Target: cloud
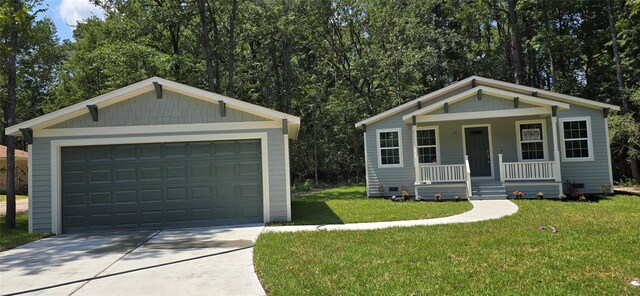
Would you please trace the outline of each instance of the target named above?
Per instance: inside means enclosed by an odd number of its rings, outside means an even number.
[[[93,15],[103,19],[104,17],[104,11],[100,8],[94,5],[88,0],[61,0],[61,1],[58,7],[58,12],[61,18],[66,24],[70,26],[74,26],[78,23]]]

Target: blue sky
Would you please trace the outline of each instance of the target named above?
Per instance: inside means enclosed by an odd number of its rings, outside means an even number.
[[[93,15],[96,15],[102,18],[103,17],[103,13],[101,9],[95,6],[88,0],[44,0],[38,9],[46,9],[46,11],[39,14],[38,19],[48,17],[53,20],[57,28],[60,41],[67,39],[73,40],[73,36],[72,33],[76,23]]]

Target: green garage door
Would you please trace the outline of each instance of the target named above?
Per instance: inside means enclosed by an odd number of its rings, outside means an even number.
[[[262,174],[260,140],[241,141],[223,141],[135,144],[100,146],[62,147],[62,225],[64,233],[105,230],[134,229],[147,229],[219,225],[263,222]]]

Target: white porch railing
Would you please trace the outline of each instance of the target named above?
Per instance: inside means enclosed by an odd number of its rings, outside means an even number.
[[[466,182],[467,192],[467,196],[469,199],[472,195],[472,191],[471,176],[470,166],[469,162],[468,155],[465,155],[465,165],[464,163],[465,169]]]
[[[502,162],[502,155],[499,153],[500,177],[501,182],[508,181],[544,180],[552,180],[559,181],[559,169],[555,161],[546,161],[524,162]]]
[[[466,177],[465,172],[465,165],[461,164],[457,164],[453,165],[420,165],[420,171],[421,177],[420,179],[422,184],[427,184],[443,182],[460,182],[465,181]]]

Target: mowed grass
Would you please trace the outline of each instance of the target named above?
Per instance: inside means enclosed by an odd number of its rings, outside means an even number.
[[[630,286],[631,279],[640,277],[640,197],[616,196],[609,200],[593,203],[523,200],[515,201],[520,209],[515,215],[496,220],[474,223],[390,229],[370,231],[328,231],[288,233],[266,233],[259,237],[254,252],[254,263],[263,286],[270,295],[556,295],[640,295],[640,288]],[[555,226],[560,232],[554,234],[547,230],[538,230],[539,224]]]
[[[25,195],[16,195],[16,200],[21,200],[26,199],[29,197]],[[6,202],[6,195],[0,195],[0,202]]]
[[[454,215],[471,210],[473,206],[468,202],[394,202],[384,199],[366,197],[365,188],[360,186],[329,189],[306,195],[293,197],[292,202],[292,221],[276,223],[278,225],[302,225],[325,224],[336,224],[366,222],[389,221],[421,219]]]
[[[0,217],[0,251],[4,251],[48,236],[51,234],[45,233],[38,233],[28,234],[28,217],[27,213],[18,213],[16,216],[16,228],[12,229],[6,229],[5,224],[5,217],[3,216]]]

